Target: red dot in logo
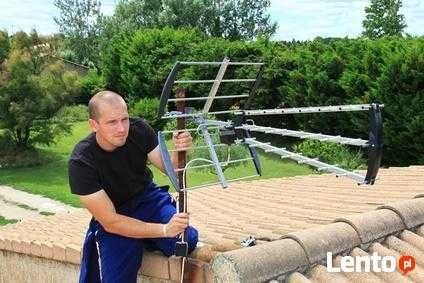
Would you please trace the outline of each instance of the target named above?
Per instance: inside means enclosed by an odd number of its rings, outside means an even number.
[[[399,259],[399,269],[405,274],[411,271],[415,268],[416,262],[414,257],[409,255],[402,255]]]

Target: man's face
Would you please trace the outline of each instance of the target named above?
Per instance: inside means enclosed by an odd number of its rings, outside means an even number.
[[[129,117],[126,104],[122,102],[123,103],[116,103],[112,104],[108,103],[100,103],[98,110],[98,117],[96,120],[92,119],[89,120],[90,126],[95,133],[96,131],[96,138],[100,146],[107,151],[111,151],[125,144],[126,140],[128,136],[129,126]]]

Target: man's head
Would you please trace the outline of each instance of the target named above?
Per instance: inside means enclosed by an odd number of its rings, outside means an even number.
[[[123,98],[117,93],[110,91],[101,91],[93,96],[90,100],[88,105],[89,115],[89,124],[91,128],[96,134],[96,139],[98,143],[104,150],[111,151],[125,144],[128,135],[129,127],[129,117],[126,104]]]

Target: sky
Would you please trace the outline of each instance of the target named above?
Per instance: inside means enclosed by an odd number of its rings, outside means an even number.
[[[369,5],[369,0],[271,0],[271,5],[268,11],[273,21],[278,23],[278,30],[272,39],[279,40],[305,40],[312,39],[318,36],[325,37],[345,37],[354,38],[362,33],[362,22],[365,16],[364,8]],[[34,27],[40,34],[50,34],[59,31],[53,19],[59,12],[53,4],[53,0],[0,0],[0,29],[5,29],[11,33],[21,30],[28,32]],[[400,11],[405,17],[407,25],[406,32],[412,35],[424,35],[424,0],[403,0],[403,6]],[[116,4],[119,0],[101,0],[103,14],[112,15]]]

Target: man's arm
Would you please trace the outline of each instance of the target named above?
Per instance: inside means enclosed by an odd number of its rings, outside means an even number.
[[[174,132],[172,139],[175,149],[186,149],[192,147],[192,138],[189,132],[185,131],[187,132],[179,132],[181,133]],[[152,164],[166,174],[162,160],[160,151],[159,146],[155,146],[157,147],[151,151],[148,155],[148,159]],[[178,168],[178,152],[174,150],[171,154],[171,159],[174,168]]]
[[[117,213],[112,202],[103,189],[97,192],[89,195],[80,196],[81,202],[100,223],[107,232],[133,238],[149,238],[174,237],[182,233],[188,225],[188,215],[185,213],[181,213],[175,214],[167,224],[161,224],[144,222],[140,220],[122,215]]]

